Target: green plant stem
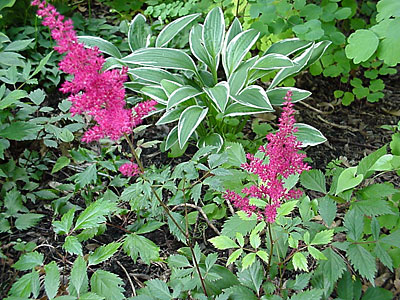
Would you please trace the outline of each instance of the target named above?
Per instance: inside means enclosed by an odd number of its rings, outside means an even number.
[[[199,276],[204,294],[208,297],[203,277],[202,277],[198,262],[194,254],[193,245],[190,239],[188,228],[187,209],[185,204],[185,208],[186,230],[183,230],[182,228],[171,214],[171,210],[169,208],[162,200],[156,192],[153,186],[150,185],[152,192],[166,213],[182,234],[185,236],[187,245],[190,249],[195,266]],[[134,156],[142,175],[144,172],[144,168],[142,163],[135,150],[132,142],[127,134],[124,134],[127,141],[131,151]],[[149,181],[145,177],[141,175],[144,181]],[[185,202],[186,204],[186,199]]]
[[[274,244],[272,236],[271,224],[269,222],[268,224],[268,232],[270,243],[270,253],[268,259],[268,263],[266,273],[269,274],[273,252],[273,246]]]

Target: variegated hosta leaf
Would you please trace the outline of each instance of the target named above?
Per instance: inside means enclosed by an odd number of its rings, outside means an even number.
[[[132,75],[136,78],[140,78],[140,79],[154,84],[160,84],[163,79],[179,82],[179,79],[175,76],[169,72],[165,70],[153,67],[141,67],[137,68],[129,69],[128,74]]]
[[[186,101],[199,95],[203,93],[203,92],[191,86],[182,86],[170,94],[169,99],[167,105],[167,109],[170,109],[175,106]]]
[[[162,30],[159,34],[156,40],[155,46],[158,47],[163,47],[167,45],[169,41],[170,41],[191,23],[201,15],[201,14],[197,13],[199,14],[193,14],[186,16],[180,18],[170,23],[162,29]]]
[[[219,83],[213,87],[205,90],[207,94],[211,99],[214,103],[218,110],[222,113],[224,113],[224,112],[229,100],[229,93],[230,95],[229,88],[229,84],[226,82],[221,82]]]
[[[216,7],[208,13],[204,22],[203,31],[203,40],[205,48],[210,55],[215,61],[217,56],[219,55],[222,49],[225,30],[225,26],[224,15],[220,7]]]
[[[288,56],[306,48],[312,45],[313,42],[301,40],[297,38],[289,38],[291,39],[287,39],[279,41],[271,45],[267,50],[264,55],[271,54],[271,53],[280,54]]]
[[[190,137],[205,117],[209,108],[196,105],[189,107],[183,111],[180,117],[178,124],[178,138],[179,144],[181,148],[185,145]]]
[[[213,60],[212,58],[205,48],[204,45],[202,37],[203,27],[202,25],[197,24],[192,27],[192,28],[190,32],[189,39],[189,45],[192,53],[195,57],[209,67],[210,69],[214,67],[213,64]]]
[[[259,36],[259,32],[253,29],[249,29],[240,33],[233,38],[227,46],[226,51],[222,53],[222,59],[225,72],[227,77],[231,75],[239,65],[244,57],[248,52],[257,40]]]
[[[308,98],[311,94],[312,93],[306,90],[299,89],[292,87],[280,87],[278,88],[271,89],[266,91],[268,97],[270,101],[273,106],[279,106],[283,104],[285,100],[284,99],[285,96],[288,91],[292,91],[292,98],[291,102],[294,103]]]
[[[242,89],[244,87],[248,84],[249,76],[249,72],[250,68],[254,65],[257,60],[257,57],[254,57],[239,65],[239,67],[233,72],[229,78],[228,82],[230,87],[230,94],[233,95],[237,95]]]
[[[137,14],[132,20],[129,27],[128,34],[128,44],[132,52],[139,49],[148,47],[150,43],[150,34],[149,25],[146,24],[146,18],[141,14]]]
[[[279,54],[268,54],[264,56],[263,56],[257,60],[257,61],[252,68],[254,69],[269,70],[279,69],[288,67],[292,67],[294,65],[291,59],[290,59],[286,56]]]
[[[273,111],[273,109],[271,105],[267,95],[265,91],[259,86],[252,85],[247,87],[243,90],[237,95],[233,96],[231,94],[231,98],[235,101],[238,102],[243,105],[259,109],[270,110],[268,111]]]
[[[181,50],[170,48],[143,48],[135,51],[131,54],[121,59],[122,62],[129,64],[146,66],[170,69],[182,70],[186,70],[194,72],[197,72],[197,69],[191,57]]]

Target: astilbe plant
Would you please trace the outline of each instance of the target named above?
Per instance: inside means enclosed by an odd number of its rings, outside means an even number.
[[[52,5],[40,0],[34,0],[31,4],[39,7],[37,15],[43,17],[42,24],[50,28],[52,37],[57,43],[55,50],[65,55],[59,65],[60,70],[73,76],[72,80],[64,82],[60,90],[65,93],[70,93],[69,100],[73,103],[70,110],[72,115],[85,113],[91,116],[97,124],[84,133],[82,141],[87,142],[97,141],[102,138],[108,137],[114,141],[119,140],[122,136],[131,134],[133,128],[142,123],[143,117],[153,110],[156,102],[152,100],[138,104],[135,108],[131,109],[126,108],[124,83],[127,78],[127,68],[102,71],[105,60],[97,47],[87,48],[84,44],[79,42],[71,20],[64,20],[64,16],[60,15]]]
[[[258,176],[259,180],[257,184],[242,189],[244,197],[233,191],[228,190],[224,197],[231,202],[237,208],[249,214],[255,213],[260,219],[264,217],[269,224],[275,221],[277,210],[282,200],[295,199],[300,197],[302,192],[297,189],[287,189],[284,185],[284,179],[286,179],[291,175],[300,174],[305,170],[311,168],[303,161],[306,155],[299,152],[301,144],[294,134],[297,130],[294,126],[295,122],[293,104],[291,101],[292,92],[288,91],[285,97],[285,101],[282,114],[279,120],[279,130],[275,133],[267,134],[268,143],[266,147],[261,146],[259,151],[265,153],[268,158],[268,162],[264,163],[262,159],[250,154],[246,154],[249,162],[242,164],[242,168]],[[263,200],[267,202],[263,211],[258,210],[258,207],[250,204],[250,198],[255,198]]]

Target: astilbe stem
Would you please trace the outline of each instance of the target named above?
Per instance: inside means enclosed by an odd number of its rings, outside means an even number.
[[[105,60],[97,47],[87,48],[84,44],[79,42],[71,20],[64,20],[64,16],[60,15],[52,5],[40,0],[35,0],[30,4],[38,6],[37,16],[43,17],[43,25],[48,26],[54,39],[57,43],[55,50],[65,55],[59,65],[60,70],[73,76],[73,80],[64,82],[60,90],[65,93],[70,93],[69,99],[72,103],[70,111],[72,115],[85,113],[91,116],[97,124],[84,133],[82,140],[86,142],[96,141],[102,138],[108,137],[114,141],[118,140],[125,134],[131,134],[133,128],[140,124],[143,117],[153,110],[156,103],[154,99],[140,104],[133,109],[126,109],[124,82],[127,78],[127,68],[102,71]]]
[[[291,175],[300,174],[305,170],[311,168],[303,161],[306,155],[299,152],[301,144],[294,134],[297,130],[294,126],[295,122],[293,104],[291,101],[292,92],[288,91],[286,95],[282,114],[279,120],[279,130],[275,133],[267,134],[268,143],[266,147],[261,146],[259,150],[265,153],[269,160],[267,163],[251,154],[246,154],[249,162],[242,164],[242,168],[253,174],[257,175],[261,183],[242,189],[244,197],[233,191],[227,191],[224,197],[232,202],[235,207],[249,214],[255,213],[260,219],[264,217],[269,224],[273,223],[276,218],[277,209],[280,205],[281,201],[301,197],[301,191],[294,189],[289,190],[284,187],[284,180]],[[256,206],[250,204],[250,198],[256,198],[261,199],[267,202],[264,211],[259,211]]]

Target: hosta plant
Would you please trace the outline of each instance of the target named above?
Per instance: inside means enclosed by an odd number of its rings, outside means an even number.
[[[249,115],[274,111],[273,106],[281,105],[283,96],[287,93],[287,88],[277,86],[285,79],[298,73],[319,59],[331,42],[326,41],[315,43],[292,39],[284,40],[272,46],[261,56],[252,56],[250,50],[257,42],[259,34],[255,29],[243,30],[239,21],[235,19],[226,32],[223,11],[217,7],[209,12],[203,24],[195,24],[199,14],[188,15],[169,23],[154,39],[150,36],[143,15],[137,15],[130,24],[128,40],[132,53],[124,57],[119,52],[112,44],[98,38],[82,36],[81,40],[89,44],[98,46],[100,50],[115,57],[108,58],[107,64],[109,68],[117,67],[122,64],[129,67],[128,72],[131,80],[125,84],[127,88],[156,100],[159,104],[158,109],[164,113],[156,124],[177,123],[170,132],[165,142],[165,150],[174,147],[185,148],[191,138],[200,146],[213,145],[221,148],[225,139],[233,139],[235,134],[241,131]],[[170,43],[178,34],[190,28],[187,49],[169,48]],[[307,125],[299,125],[300,131],[317,143],[325,140],[319,131]],[[274,71],[278,72],[267,88],[257,85],[257,79]],[[310,92],[304,90],[293,88],[293,102],[308,98]]]

